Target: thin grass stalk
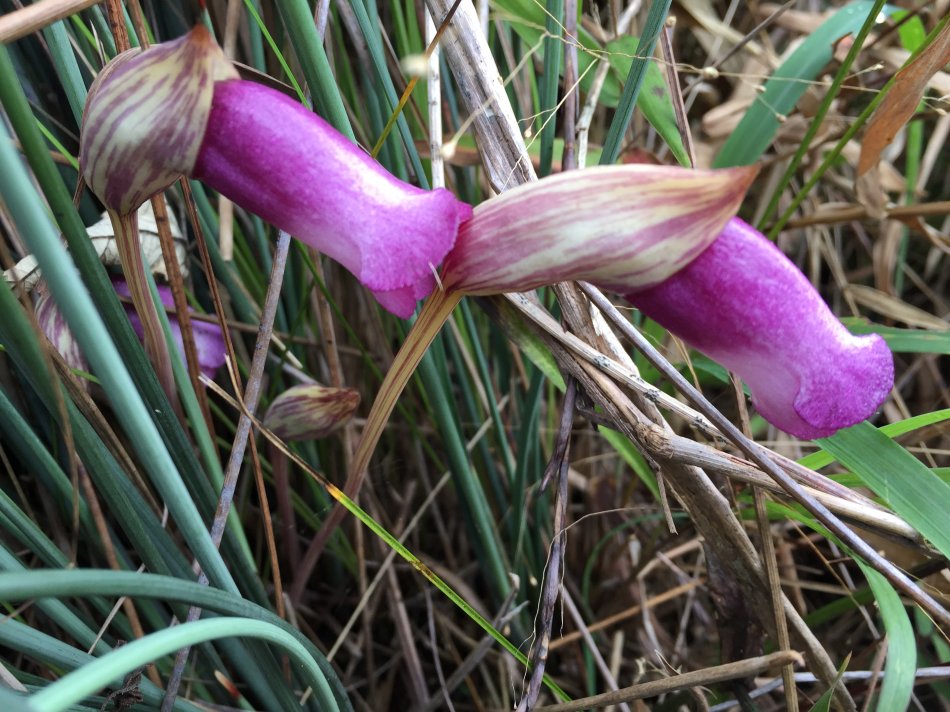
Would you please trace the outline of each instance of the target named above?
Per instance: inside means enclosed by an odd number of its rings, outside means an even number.
[[[12,618],[0,626],[0,643],[7,647],[18,650],[29,650],[32,657],[58,669],[71,671],[80,669],[87,665],[92,664],[98,659],[32,627]],[[139,688],[146,704],[157,705],[162,691],[147,680],[143,680]],[[177,709],[183,712],[200,712],[201,708],[183,701]],[[32,698],[29,698],[28,712],[37,712],[37,708],[32,703]]]
[[[165,269],[171,289],[184,350],[187,369],[193,392],[197,399],[207,432],[214,431],[206,396],[199,382],[200,369],[188,305],[184,291],[182,275],[169,225],[169,219],[164,197],[160,195],[152,198],[151,203],[159,236]],[[199,433],[201,429],[200,422],[191,422],[196,439],[201,440]]]
[[[153,633],[146,638],[127,644],[118,650],[92,661],[34,694],[29,700],[37,712],[61,712],[120,676],[142,665],[165,655],[181,646],[238,635],[249,638],[259,638],[277,645],[293,659],[307,681],[316,689],[321,691],[321,698],[333,702],[333,697],[320,669],[313,660],[304,646],[277,626],[256,619],[228,617],[201,621],[177,626]]]
[[[251,415],[255,414],[260,398],[262,381],[267,359],[290,243],[290,235],[281,230],[276,244],[269,283],[253,357],[243,398],[244,406]],[[249,440],[251,420],[243,411],[238,422],[237,432],[231,447],[223,485],[210,533],[215,546],[220,546],[226,524],[229,518],[246,447],[250,445],[255,462],[255,470],[260,474],[260,464],[257,458],[255,442]],[[187,647],[178,652],[162,706],[163,712],[169,712],[176,696],[189,652]],[[272,539],[273,529],[265,526],[275,579],[275,600],[279,616],[283,611],[283,601],[278,562]],[[201,610],[195,607],[189,610],[187,622],[194,622],[201,616]],[[207,576],[202,572],[198,582],[207,586]],[[265,513],[269,511],[264,505]]]
[[[556,489],[552,540],[542,586],[540,608],[534,634],[535,638],[529,657],[532,667],[527,690],[517,707],[518,712],[525,712],[534,709],[538,699],[549,652],[555,607],[562,581],[566,544],[570,439],[574,421],[577,387],[575,379],[568,379],[564,400],[562,415],[554,451],[545,471],[541,486],[542,492],[552,479],[556,478]]]
[[[864,46],[864,42],[877,20],[886,0],[875,0],[875,1],[845,58],[840,65],[815,114],[810,120],[808,127],[785,171],[775,188],[771,198],[759,222],[762,226],[769,221],[777,209],[783,193],[797,171],[806,154],[810,150],[812,141],[817,134],[829,109],[837,97],[842,84],[847,77],[854,62]]]
[[[317,107],[322,115],[339,131],[352,140],[354,135],[319,36],[306,0],[277,0],[277,6]]]
[[[876,93],[865,109],[852,122],[835,145],[825,156],[820,164],[796,194],[782,215],[768,230],[768,236],[773,239],[778,235],[801,204],[838,158],[845,147],[860,130],[896,83],[899,72],[895,72],[880,91]],[[937,38],[950,20],[950,14],[940,20],[918,49],[912,53],[904,65],[906,67]]]
[[[670,7],[672,0],[653,0],[630,68],[617,109],[605,138],[600,161],[601,166],[615,163],[620,153],[624,136],[632,118],[635,105],[657,42]]]
[[[544,339],[560,364],[579,380],[585,389],[603,410],[616,428],[665,469],[667,483],[672,487],[709,546],[714,546],[730,567],[732,573],[742,585],[743,591],[754,603],[756,609],[766,609],[769,605],[764,586],[761,562],[744,528],[734,516],[730,504],[701,469],[684,466],[661,446],[657,449],[653,435],[658,428],[615,384],[595,367],[576,362],[553,340]],[[845,710],[857,710],[847,690],[836,684],[836,669],[822,646],[787,599],[783,599],[786,615],[797,636],[797,644],[803,647],[809,662],[826,684],[835,688],[836,698]]]
[[[69,257],[53,232],[44,212],[38,207],[35,194],[31,194],[32,186],[7,140],[0,142],[0,163],[5,167],[0,173],[0,188],[22,233],[30,236],[30,245],[45,273],[54,296],[110,396],[114,407],[154,484],[164,498],[185,539],[214,584],[237,594],[238,588],[229,570],[206,532],[201,518],[158,432],[137,392],[121,359],[89,297],[81,283]],[[243,674],[265,700],[275,700],[258,667],[244,668]],[[239,664],[247,657],[242,653],[235,658]],[[0,292],[10,294],[5,284]]]
[[[312,468],[298,456],[287,448],[275,435],[254,418],[254,423],[263,436],[279,448],[313,480],[326,490],[329,495],[347,511],[352,514],[365,526],[440,591],[470,619],[478,625],[523,665],[528,665],[527,658],[503,635],[488,621],[425,564],[354,501],[319,472]],[[545,683],[551,691],[561,699],[568,699],[566,695],[553,680],[545,676]],[[233,406],[240,409],[241,405],[232,399],[215,384],[209,381],[208,385]]]
[[[321,665],[324,674],[332,685],[335,704],[341,709],[349,708],[343,688],[332,669],[314,644],[288,623],[269,610],[244,599],[214,588],[178,578],[147,573],[129,572],[116,572],[107,570],[73,569],[69,570],[31,570],[21,575],[0,573],[0,599],[12,601],[26,600],[44,596],[55,598],[68,596],[75,597],[89,597],[93,596],[116,597],[123,596],[193,605],[219,614],[240,617],[248,617],[274,625],[293,637],[307,649],[311,657]]]
[[[51,290],[85,353],[95,368],[142,460],[181,528],[182,533],[217,584],[229,590],[237,590],[230,573],[203,528],[200,517],[160,436],[126,369],[69,257],[49,223],[29,180],[7,137],[3,136],[0,142],[0,161],[3,165],[0,187],[17,224],[43,268]]]
[[[43,403],[49,413],[61,428],[68,427],[73,431],[77,454],[95,480],[110,509],[135,547],[136,551],[152,570],[163,573],[170,572],[185,576],[188,569],[184,559],[176,549],[171,557],[159,547],[167,538],[158,520],[112,454],[71,400],[65,399],[66,415],[62,416],[58,406],[63,402],[63,396],[55,393],[59,385],[51,381],[44,365],[44,355],[35,339],[35,334],[4,280],[0,286],[0,310],[5,316],[0,322],[0,334],[8,355],[20,369],[27,382]]]
[[[64,91],[77,127],[81,125],[82,114],[86,96],[86,88],[63,22],[59,21],[44,28],[43,35],[50,53],[51,58]]]
[[[405,114],[400,111],[400,102],[386,63],[382,44],[380,40],[378,23],[371,19],[369,11],[375,12],[375,4],[368,6],[361,0],[353,0],[351,6],[363,35],[376,75],[376,79],[385,99],[384,111],[389,116],[396,116],[395,121],[403,146],[404,151],[410,162],[413,174],[420,187],[429,189],[428,179],[422,166]],[[385,128],[379,133],[384,134]]]
[[[84,283],[106,323],[124,362],[128,364],[137,389],[146,402],[148,411],[161,433],[167,451],[203,506],[211,507],[214,495],[190,443],[148,363],[140,343],[92,245],[72,200],[37,128],[35,120],[13,67],[7,50],[4,46],[0,51],[0,97],[36,178],[67,242],[70,254],[82,274]],[[246,566],[236,570],[245,587],[254,590],[252,578]],[[91,447],[84,456],[88,466],[88,457],[99,458],[103,455]],[[90,466],[89,470],[95,478],[100,472],[110,472],[110,467],[99,468]],[[126,522],[127,527],[139,528],[139,521]],[[233,542],[229,536],[226,546],[231,549]],[[146,549],[152,550],[152,542],[146,542]]]
[[[408,380],[415,371],[438,332],[461,298],[461,294],[436,291],[427,300],[417,318],[403,348],[398,352],[379,388],[354,456],[343,490],[348,498],[356,496],[366,475],[370,460],[386,425]],[[333,531],[342,519],[344,511],[337,505],[331,512],[320,531],[311,543],[300,564],[290,591],[291,601],[299,601],[307,581]]]
[[[564,49],[563,34],[564,26],[563,21],[565,4],[563,0],[546,0],[546,32],[544,40],[543,76],[539,87],[541,135],[539,176],[545,176],[551,173],[553,160],[554,142],[557,126],[558,91]],[[565,90],[570,93],[572,85],[565,83]]]

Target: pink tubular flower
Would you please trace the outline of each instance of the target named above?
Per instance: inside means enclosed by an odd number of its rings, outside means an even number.
[[[223,336],[218,324],[194,320],[191,323],[200,370],[211,379],[226,360],[226,350]],[[169,315],[169,325],[181,358],[185,360],[183,341],[178,320],[173,315]],[[130,305],[126,305],[126,311],[132,326],[141,340],[143,336],[143,328],[140,319]],[[170,287],[158,286],[158,292],[163,305],[167,308],[174,308],[174,300]],[[127,298],[131,295],[127,285],[123,280],[113,279],[113,286],[120,296]]]
[[[688,266],[653,288],[625,293],[626,298],[646,314],[691,345],[739,375],[750,388],[753,403],[764,418],[786,432],[804,439],[827,437],[872,415],[886,398],[893,384],[893,361],[889,349],[879,335],[852,336],[834,316],[803,274],[767,239],[740,219],[732,219],[717,240]]]
[[[738,374],[749,384],[756,405],[767,420],[801,438],[823,437],[870,416],[887,395],[894,375],[890,354],[880,338],[848,335],[799,271],[761,235],[734,217],[756,170],[750,167],[708,171],[641,165],[610,166],[558,175],[513,189],[472,209],[444,190],[424,191],[398,180],[312,112],[276,91],[240,79],[205,29],[199,26],[181,40],[121,55],[103,71],[90,91],[84,116],[80,161],[85,180],[110,210],[126,215],[182,174],[197,177],[232,200],[343,264],[393,313],[406,318],[433,288],[435,268],[444,261],[442,287],[458,294],[488,294],[525,290],[565,280],[585,280],[624,295],[663,325]]]
[[[435,270],[454,243],[459,224],[471,214],[471,208],[444,189],[425,191],[400,181],[320,118],[297,102],[260,84],[237,80],[217,84],[204,141],[192,174],[250,211],[338,261],[359,278],[384,307],[405,319],[413,313],[418,300],[428,295],[433,288]]]
[[[472,209],[444,190],[424,191],[396,179],[360,149],[307,109],[269,88],[240,80],[205,28],[198,26],[182,39],[123,54],[104,69],[89,92],[84,116],[80,155],[81,170],[91,189],[110,210],[126,215],[182,175],[192,175],[278,227],[342,263],[375,294],[384,307],[406,319],[434,284],[434,271],[454,243],[459,223],[468,217]]]

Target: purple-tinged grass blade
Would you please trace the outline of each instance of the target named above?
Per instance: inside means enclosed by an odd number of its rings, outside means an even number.
[[[750,388],[753,403],[764,418],[782,430],[805,440],[824,437],[870,417],[886,398],[893,384],[893,356],[879,336],[854,336],[839,322],[806,278],[770,241],[740,219],[732,219],[715,242],[687,267],[660,284],[648,289],[625,294],[628,300],[647,315],[692,346],[738,374]]]

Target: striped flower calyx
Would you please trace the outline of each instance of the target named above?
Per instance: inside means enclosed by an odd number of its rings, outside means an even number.
[[[121,214],[130,214],[147,200],[192,170],[198,157],[210,114],[215,82],[238,77],[237,73],[206,29],[200,25],[179,39],[142,50],[132,49],[118,56],[101,71],[90,89],[85,106],[80,144],[80,169],[89,187],[109,210]]]

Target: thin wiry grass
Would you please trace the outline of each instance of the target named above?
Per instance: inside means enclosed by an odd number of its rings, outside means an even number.
[[[187,276],[171,277],[178,294],[228,326],[234,344],[233,379],[219,373],[220,396],[181,367],[182,416],[168,403],[85,236],[100,211],[88,192],[77,191],[78,123],[87,86],[123,35],[103,7],[54,0],[66,19],[27,26],[15,42],[4,34],[18,7],[0,1],[0,33],[12,62],[0,78],[5,120],[32,175],[19,183],[37,220],[55,218],[134,387],[129,394],[110,391],[108,380],[71,372],[38,331],[30,295],[0,286],[0,546],[0,595],[10,614],[0,629],[5,687],[70,695],[70,682],[50,683],[132,638],[152,639],[197,606],[216,615],[259,620],[272,639],[303,648],[317,666],[301,676],[280,649],[237,638],[199,645],[185,663],[175,710],[211,704],[273,709],[495,709],[558,702],[504,646],[527,654],[533,635],[552,691],[625,705],[652,690],[651,706],[810,708],[840,668],[848,666],[835,700],[842,708],[950,708],[947,629],[843,545],[807,508],[786,497],[757,464],[725,442],[710,415],[686,404],[641,352],[608,335],[581,292],[563,286],[537,300],[478,299],[457,306],[384,422],[364,421],[410,328],[383,312],[348,274],[295,243],[288,254],[263,375],[251,370],[277,231],[237,208],[229,258],[216,196],[196,182],[165,192],[168,207],[188,229]],[[647,96],[629,121],[615,111],[639,35],[654,2],[633,13],[611,5],[582,6],[578,25],[567,1],[498,0],[472,28],[490,27],[486,50],[505,81],[498,93],[484,69],[460,67],[442,53],[439,112],[428,114],[430,84],[404,75],[399,60],[423,54],[428,44],[420,3],[317,2],[326,29],[303,0],[234,3],[141,2],[128,2],[129,33],[160,41],[181,35],[195,19],[207,22],[253,75],[313,103],[339,130],[356,138],[396,175],[421,185],[436,184],[429,135],[437,127],[447,136],[445,185],[469,203],[573,162],[591,166],[614,125],[624,161],[688,156],[676,140],[691,134],[697,164],[711,165],[743,114],[757,111],[774,122],[763,159],[764,170],[742,209],[745,217],[759,217],[855,332],[879,331],[895,351],[898,386],[874,423],[816,446],[778,433],[752,412],[722,370],[634,312],[622,312],[723,415],[764,446],[771,463],[808,488],[807,495],[858,526],[861,538],[945,608],[948,594],[940,513],[947,510],[949,398],[945,372],[950,346],[947,250],[946,73],[939,74],[912,121],[887,152],[871,196],[853,190],[857,154],[848,139],[890,88],[895,69],[940,26],[929,2],[874,26],[859,52],[832,46],[816,74],[791,60],[793,45],[833,21],[856,33],[867,15],[829,21],[811,5],[794,5],[768,18],[735,12],[735,3],[713,2],[714,17],[683,3],[661,64],[677,71],[647,73]],[[302,377],[357,388],[364,402],[354,422],[324,441],[291,444],[287,455],[254,430],[260,465],[242,459],[220,552],[202,542],[219,504],[219,489],[250,387],[261,392],[260,409]],[[83,705],[156,710],[173,676],[174,654],[158,657],[137,676],[116,666],[112,685]],[[353,492],[370,527],[334,512],[334,491],[307,476],[308,468],[344,489],[364,432],[377,425],[380,440]],[[0,213],[0,263],[8,269],[35,245],[6,189]],[[787,108],[757,91],[779,68],[783,81],[805,93]],[[145,428],[172,463],[159,479],[134,428]],[[562,472],[566,496],[556,497],[540,483],[551,462]],[[687,121],[677,120],[664,73],[681,83]],[[555,367],[578,384],[572,421]],[[841,87],[820,124],[814,114],[836,73]],[[694,672],[693,688],[654,682],[678,672]],[[758,678],[761,654],[774,648],[776,669]],[[149,417],[119,419],[131,401],[144,403]],[[502,150],[517,143],[505,131],[529,135],[525,155]],[[436,27],[453,3],[430,1]],[[207,590],[196,586],[195,562],[212,578]],[[790,650],[804,652],[809,670],[794,667]],[[740,679],[716,677],[738,660]],[[513,125],[497,121],[500,99]],[[553,313],[570,331],[558,335]]]

